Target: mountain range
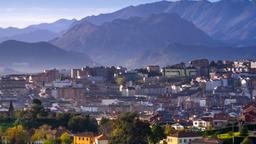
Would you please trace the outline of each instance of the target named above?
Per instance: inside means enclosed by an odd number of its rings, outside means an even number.
[[[31,42],[48,41],[57,37],[60,36],[74,24],[78,21],[74,19],[73,20],[61,19],[57,21],[52,23],[44,23],[36,25],[31,25],[25,28],[16,28],[12,27],[6,28],[0,28],[0,42],[2,42],[8,40],[14,40],[27,42]]]
[[[27,63],[30,65],[44,65],[39,61],[44,61],[50,64],[55,63],[50,66],[62,65],[64,63],[81,65],[92,64],[94,61],[103,65],[121,65],[131,67],[136,67],[149,64],[155,64],[166,65],[198,58],[219,59],[228,59],[255,58],[256,50],[253,45],[256,45],[256,0],[221,0],[217,2],[210,2],[206,0],[193,1],[191,0],[182,0],[174,2],[168,1],[163,1],[127,7],[112,13],[86,17],[80,20],[68,20],[62,19],[53,23],[48,23],[29,26],[23,29],[10,28],[4,29],[0,29],[0,41],[8,40],[12,39],[27,42],[37,42],[35,43],[26,43],[14,41],[8,41],[0,44],[0,51],[10,49],[15,46],[12,52],[18,50],[20,57],[11,58],[13,53],[8,53],[8,57],[12,60],[8,63],[8,58],[3,55],[1,57],[5,57],[2,62],[14,66],[17,61]],[[37,58],[39,57],[48,57],[47,53],[50,53],[51,61]],[[33,55],[35,49],[42,53]],[[1,45],[7,45],[1,50]],[[19,48],[15,45],[21,44]],[[31,58],[26,62],[27,57]],[[42,43],[38,41],[46,41]],[[55,49],[52,53],[51,49]],[[30,52],[30,55],[25,55]],[[22,52],[23,48],[25,52]],[[63,54],[62,56],[58,52]]]
[[[254,46],[235,47],[231,46],[222,46],[200,45],[194,45],[174,44],[170,44],[170,45],[166,47],[144,52],[141,56],[138,57],[133,60],[133,65],[138,67],[142,65],[144,65],[153,64],[164,66],[169,65],[176,64],[180,62],[186,62],[197,59],[205,58],[211,60],[227,60],[248,59],[256,59],[256,51]]]
[[[87,65],[92,65],[93,61],[87,56],[79,53],[66,51],[55,46],[45,42],[29,43],[21,42],[13,40],[11,40],[0,43],[0,66],[3,67],[20,71],[31,71],[40,70],[48,68],[64,68],[79,67]]]
[[[71,50],[85,53],[93,57],[95,61],[105,65],[111,64],[120,65],[129,65],[129,61],[136,57],[142,53],[146,50],[150,50],[165,47],[172,43],[193,44],[204,44],[215,43],[212,39],[202,31],[194,26],[191,22],[186,21],[175,14],[158,14],[143,18],[137,17],[133,17],[126,19],[117,19],[107,23],[98,26],[90,23],[86,21],[81,22],[65,33],[62,37],[55,40],[52,43],[58,46],[67,50]],[[119,59],[122,61],[117,61]]]
[[[144,4],[137,6],[131,6],[112,13],[95,16],[87,17],[83,19],[97,25],[99,25],[111,21],[115,19],[125,19],[136,16],[142,17],[146,17],[153,14],[166,13],[175,13],[187,20],[192,22],[199,28],[205,32],[214,39],[232,42],[253,42],[255,45],[256,33],[256,0],[221,0],[217,2],[210,2],[206,0],[200,0],[196,1],[190,0],[181,0],[174,2],[166,1],[162,1],[154,3]]]

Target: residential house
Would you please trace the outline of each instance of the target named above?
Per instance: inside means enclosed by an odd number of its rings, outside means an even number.
[[[94,134],[93,133],[85,132],[87,133],[76,134],[74,135],[73,140],[73,144],[94,144],[95,142]]]
[[[248,123],[252,123],[256,122],[256,102],[252,102],[250,103],[245,106],[244,105],[243,112],[242,116],[244,121]]]
[[[193,127],[197,128],[201,130],[205,130],[209,128],[210,126],[211,128],[211,122],[210,118],[206,118],[208,119],[197,119],[193,121]]]
[[[178,132],[177,132],[166,137],[168,138],[166,140],[167,144],[190,144],[191,142],[192,141],[198,139],[202,139],[202,136],[201,136],[197,133],[192,132],[180,131]]]
[[[95,144],[108,144],[108,138],[103,134],[100,135],[96,137],[95,138]]]
[[[176,124],[173,124],[170,126],[176,130],[184,130],[184,126],[178,123],[174,123]]]
[[[231,119],[229,115],[224,113],[219,113],[221,114],[215,114],[213,119],[212,124],[213,127],[219,129],[217,128],[222,128],[227,126],[229,123]]]

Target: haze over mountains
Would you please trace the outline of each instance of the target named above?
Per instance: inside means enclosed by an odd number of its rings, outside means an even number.
[[[59,68],[76,67],[80,67],[86,65],[92,65],[93,61],[89,58],[86,55],[73,52],[69,52],[64,50],[45,42],[29,43],[22,42],[11,40],[0,43],[0,66],[2,67],[6,67],[22,71],[24,70],[35,71],[39,69],[53,68],[57,67]]]
[[[32,25],[22,29],[23,28],[18,28],[10,27],[5,29],[1,28],[0,29],[0,42],[7,40],[15,40],[27,42],[31,42],[48,41],[55,38],[59,36],[72,26],[76,21],[75,19],[71,20],[63,19],[61,19],[57,21],[52,23],[44,23],[36,25]]]
[[[158,14],[156,15],[152,15],[148,17],[142,18],[138,17],[134,17],[127,19],[118,19],[111,22],[105,23],[99,26],[93,25],[86,21],[82,21],[77,25],[72,28],[60,38],[52,42],[58,46],[67,50],[71,50],[86,53],[89,55],[94,56],[94,60],[104,65],[108,65],[110,63],[119,65],[123,64],[131,66],[129,62],[139,55],[145,52],[145,50],[150,50],[165,47],[172,43],[193,44],[204,44],[213,43],[213,40],[202,31],[194,26],[192,23],[180,18],[177,14]],[[116,61],[119,59],[121,61]]]
[[[255,46],[240,47],[226,46],[222,46],[200,45],[192,45],[176,44],[172,44],[167,47],[151,50],[144,53],[139,57],[138,57],[134,60],[134,64],[140,64],[137,66],[146,65],[147,65],[149,61],[151,64],[156,64],[165,66],[166,65],[176,64],[178,62],[186,62],[192,60],[194,60],[200,58],[206,58],[210,60],[223,60],[230,59],[228,60],[245,59],[256,59],[256,53]]]
[[[199,28],[209,34],[212,38],[222,40],[228,40],[232,41],[241,40],[251,41],[256,39],[256,28],[255,30],[256,22],[256,2],[253,0],[223,0],[216,2],[210,2],[206,0],[193,1],[191,0],[183,0],[175,2],[164,1],[136,6],[131,6],[109,14],[104,14],[97,16],[87,17],[83,19],[95,24],[101,25],[100,24],[111,21],[115,19],[124,19],[135,16],[144,17],[148,16],[152,14],[165,13],[175,13],[179,15],[186,20],[191,21]]]
[[[210,2],[206,0],[195,1],[185,0],[175,2],[163,1],[135,6],[131,6],[112,13],[86,17],[80,21],[63,19],[51,24],[42,24],[30,26],[24,29],[17,29],[13,28],[5,29],[0,29],[0,41],[12,39],[28,42],[48,41],[56,46],[55,49],[62,48],[64,52],[69,54],[75,52],[84,53],[79,56],[85,55],[84,65],[91,64],[93,60],[103,65],[122,65],[130,67],[134,67],[149,64],[157,64],[166,65],[198,58],[221,59],[255,58],[256,50],[252,45],[256,45],[256,2],[252,0],[222,0],[218,2]],[[53,46],[49,44],[45,51],[49,51]],[[43,49],[40,44],[36,43],[32,47],[39,47]],[[67,61],[73,57],[66,57]],[[26,57],[25,52],[21,56]],[[61,63],[55,63],[57,66]],[[58,53],[51,53],[53,55]]]

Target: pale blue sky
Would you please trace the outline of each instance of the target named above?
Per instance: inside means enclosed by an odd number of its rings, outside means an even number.
[[[80,19],[87,16],[92,15],[96,15],[102,13],[106,13],[114,11],[131,5],[135,5],[159,1],[160,0],[0,0],[0,27],[7,27],[11,26],[16,27],[24,27],[31,24],[36,24],[44,22],[52,22],[57,20],[61,18],[71,19],[73,18]]]

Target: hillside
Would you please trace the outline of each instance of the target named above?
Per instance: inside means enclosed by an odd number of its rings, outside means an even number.
[[[0,44],[0,66],[2,67],[6,67],[11,68],[17,70],[22,70],[26,69],[28,70],[33,69],[33,70],[49,68],[74,67],[79,66],[92,65],[92,61],[89,57],[84,54],[81,54],[73,52],[69,52],[64,50],[45,42],[33,43],[28,43],[11,40],[10,41],[6,41]]]
[[[117,65],[124,64],[128,64],[130,60],[140,55],[146,50],[151,50],[162,47],[165,47],[173,43],[192,44],[209,44],[214,43],[209,36],[199,29],[195,27],[192,23],[185,20],[181,18],[175,14],[158,14],[143,18],[139,17],[134,17],[127,19],[118,19],[98,26],[90,23],[86,21],[81,21],[61,37],[52,41],[52,43],[64,49],[69,50],[85,53],[94,58],[94,60],[102,64],[110,65],[112,64]]]
[[[115,19],[125,19],[136,16],[142,17],[146,17],[152,14],[167,13],[175,13],[179,15],[186,20],[191,21],[199,28],[215,39],[224,41],[237,43],[237,41],[244,44],[248,44],[252,43],[255,44],[256,32],[256,2],[252,0],[221,0],[217,2],[210,2],[206,0],[194,1],[184,0],[173,2],[163,1],[152,3],[135,6],[131,6],[112,13],[106,14],[102,14],[97,16],[93,16],[84,18],[84,19],[96,25],[100,25],[106,22],[109,22]]]

